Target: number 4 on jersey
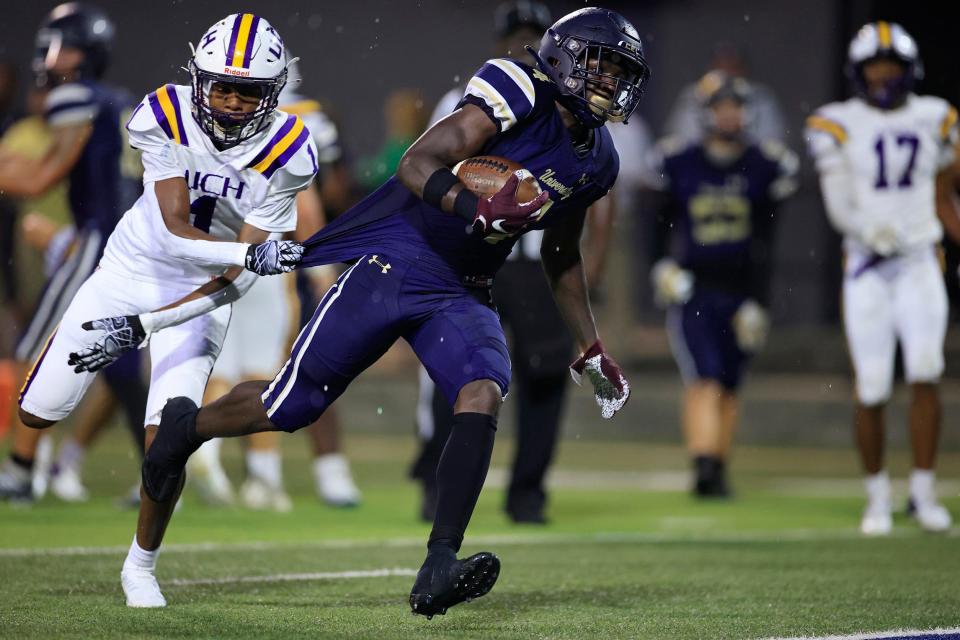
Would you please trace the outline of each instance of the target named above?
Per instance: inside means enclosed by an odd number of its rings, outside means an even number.
[[[217,201],[217,197],[205,195],[198,198],[191,203],[190,208],[190,212],[194,217],[193,226],[206,233],[209,233],[210,228]]]
[[[914,169],[920,142],[918,137],[912,134],[900,134],[895,137],[897,147],[909,147],[909,157],[907,163],[896,184],[896,188],[903,189],[912,187],[912,173]],[[874,185],[877,190],[890,188],[887,175],[887,163],[886,140],[882,135],[877,138],[874,146],[877,156],[877,177]]]

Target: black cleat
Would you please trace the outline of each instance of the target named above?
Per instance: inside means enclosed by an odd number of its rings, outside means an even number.
[[[429,620],[435,615],[444,615],[449,608],[463,602],[467,602],[487,594],[497,581],[500,570],[500,559],[491,552],[482,552],[458,561],[452,551],[450,553],[436,552],[429,553],[418,574],[409,599],[413,614],[425,615]]]
[[[193,401],[185,397],[178,397],[168,400],[162,411],[160,424],[153,442],[145,454],[142,467],[142,484],[145,492],[150,499],[156,502],[168,502],[176,493],[180,486],[186,463],[190,455],[200,447],[204,440],[197,437],[195,424],[199,409]]]

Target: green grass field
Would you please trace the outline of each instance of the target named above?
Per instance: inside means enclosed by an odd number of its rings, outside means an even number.
[[[416,520],[417,488],[403,478],[412,444],[409,438],[365,434],[348,440],[365,503],[347,512],[321,506],[313,496],[301,441],[286,438],[286,473],[297,509],[285,515],[203,507],[189,491],[172,524],[157,573],[170,605],[166,610],[130,610],[124,607],[118,574],[136,515],[113,504],[137,473],[123,433],[112,433],[87,462],[89,486],[97,498],[85,505],[67,505],[48,498],[29,509],[0,505],[0,627],[5,638],[76,637],[118,638],[145,637],[544,638],[758,638],[960,626],[960,557],[956,535],[926,536],[904,517],[897,519],[895,536],[866,540],[855,534],[862,501],[852,451],[824,449],[742,449],[735,463],[736,500],[728,503],[696,503],[683,490],[686,466],[682,451],[673,446],[618,442],[565,441],[556,473],[550,524],[542,528],[510,525],[500,511],[502,492],[497,482],[509,457],[509,437],[499,444],[490,481],[482,497],[462,551],[494,550],[504,562],[500,581],[488,596],[430,620],[410,615],[405,599],[422,556],[428,527]],[[946,454],[942,462],[948,507],[960,514],[956,476],[960,454]],[[228,471],[239,470],[238,448],[225,445]],[[891,470],[902,477],[908,461],[896,454]]]

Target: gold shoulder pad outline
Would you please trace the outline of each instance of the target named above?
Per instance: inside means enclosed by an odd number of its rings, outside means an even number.
[[[844,145],[848,138],[847,130],[840,124],[833,120],[817,114],[808,117],[806,121],[807,128],[812,130],[825,132],[831,136],[839,146]]]

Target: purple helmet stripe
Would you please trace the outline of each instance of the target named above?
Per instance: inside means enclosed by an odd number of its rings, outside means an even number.
[[[264,177],[269,178],[280,168],[284,166],[303,145],[309,139],[309,132],[305,125],[300,133],[290,146],[277,157],[263,172]]]
[[[164,88],[169,99],[172,103],[176,119],[176,125],[179,133],[180,143],[185,146],[189,146],[186,130],[183,119],[181,114],[180,105],[175,85],[171,84],[167,84]]]
[[[158,123],[168,137],[168,138],[173,139],[174,135],[170,125],[156,95],[156,91],[148,95],[148,101]]]
[[[294,125],[296,121],[296,115],[288,115],[287,119],[278,131],[253,159],[248,163],[247,167],[253,167],[265,159],[277,144],[287,135]]]
[[[232,61],[235,50],[243,15],[242,13],[236,15],[232,28],[230,41],[226,51],[225,65],[232,66]]]
[[[252,19],[244,53],[243,64],[243,68],[249,68],[251,61],[258,24],[260,20],[259,16],[254,14]]]

